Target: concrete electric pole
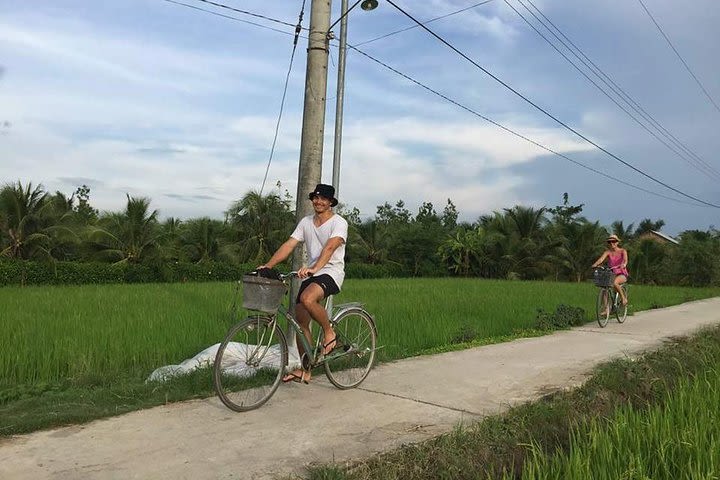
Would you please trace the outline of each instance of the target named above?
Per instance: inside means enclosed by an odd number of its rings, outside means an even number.
[[[341,6],[340,39],[338,61],[337,90],[336,103],[335,126],[333,158],[332,184],[335,188],[336,192],[336,198],[339,198],[340,168],[342,137],[344,96],[345,71],[347,43],[347,22],[348,0],[342,0]]]
[[[296,217],[298,221],[313,212],[311,203],[307,200],[307,196],[321,180],[327,86],[329,41],[327,35],[330,24],[331,6],[331,0],[312,0],[309,39],[308,44],[304,106],[297,191],[296,200]],[[296,254],[294,259],[293,268],[298,269],[302,264],[297,261],[302,259]]]
[[[307,57],[305,92],[296,201],[296,223],[304,217],[313,213],[312,205],[308,200],[307,196],[321,180],[324,135],[329,47],[328,31],[330,26],[331,0],[312,0]],[[293,270],[298,271],[305,263],[306,254],[304,247],[296,248],[293,257]],[[293,309],[295,302],[295,297],[300,284],[299,279],[293,278],[290,301]],[[296,340],[288,326],[287,338],[290,346],[295,346]]]

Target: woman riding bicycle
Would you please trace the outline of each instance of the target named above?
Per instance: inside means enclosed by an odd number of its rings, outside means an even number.
[[[627,251],[619,246],[620,240],[617,235],[613,234],[607,238],[607,249],[592,266],[594,268],[598,267],[607,259],[608,266],[616,276],[614,280],[614,288],[619,294],[621,298],[623,306],[627,305],[628,301],[623,288],[620,288],[622,284],[626,283],[629,277],[629,273],[627,269],[628,259]]]

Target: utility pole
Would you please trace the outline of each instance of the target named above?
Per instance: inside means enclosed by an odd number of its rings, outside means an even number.
[[[296,217],[297,223],[304,217],[313,213],[312,205],[308,200],[307,196],[321,181],[325,118],[329,46],[328,31],[330,26],[331,0],[311,0],[310,31],[308,45],[303,117],[296,201]],[[293,270],[298,271],[305,263],[306,255],[304,246],[295,250],[293,257]],[[290,301],[293,308],[299,286],[299,279],[293,278]],[[288,326],[288,344],[295,346],[295,337]]]
[[[296,217],[298,221],[313,212],[311,204],[307,200],[307,196],[321,180],[327,84],[329,41],[327,35],[330,24],[331,0],[312,0],[309,39],[307,56],[306,79],[298,180],[296,200]],[[303,266],[297,263],[298,256],[296,254],[293,268]]]
[[[336,198],[339,198],[340,166],[342,137],[343,119],[344,91],[347,42],[347,22],[348,0],[342,0],[341,10],[342,18],[340,24],[340,39],[338,61],[336,107],[333,159],[332,184],[335,188],[336,194]]]

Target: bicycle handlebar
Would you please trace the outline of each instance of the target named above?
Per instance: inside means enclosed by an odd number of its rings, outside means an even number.
[[[289,278],[298,277],[300,272],[296,271],[291,271],[286,273],[279,272],[277,273],[280,280],[284,281]],[[259,269],[247,273],[250,275],[259,275]]]

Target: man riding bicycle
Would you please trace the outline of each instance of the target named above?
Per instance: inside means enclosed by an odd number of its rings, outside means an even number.
[[[323,340],[322,355],[328,355],[335,347],[336,336],[331,326],[327,312],[321,302],[329,296],[339,293],[344,279],[344,260],[348,229],[347,221],[339,215],[334,213],[332,209],[339,202],[335,197],[335,189],[330,185],[318,184],[314,190],[308,194],[313,206],[314,214],[302,218],[288,240],[280,246],[267,263],[257,268],[272,268],[289,257],[297,245],[304,242],[308,257],[308,265],[299,269],[298,276],[304,280],[299,289],[295,309],[295,317],[310,345],[312,345],[310,322],[313,318],[323,329]],[[308,383],[312,374],[301,369],[297,369],[284,376],[283,382],[294,381]],[[301,342],[297,342],[300,355],[305,353]]]

